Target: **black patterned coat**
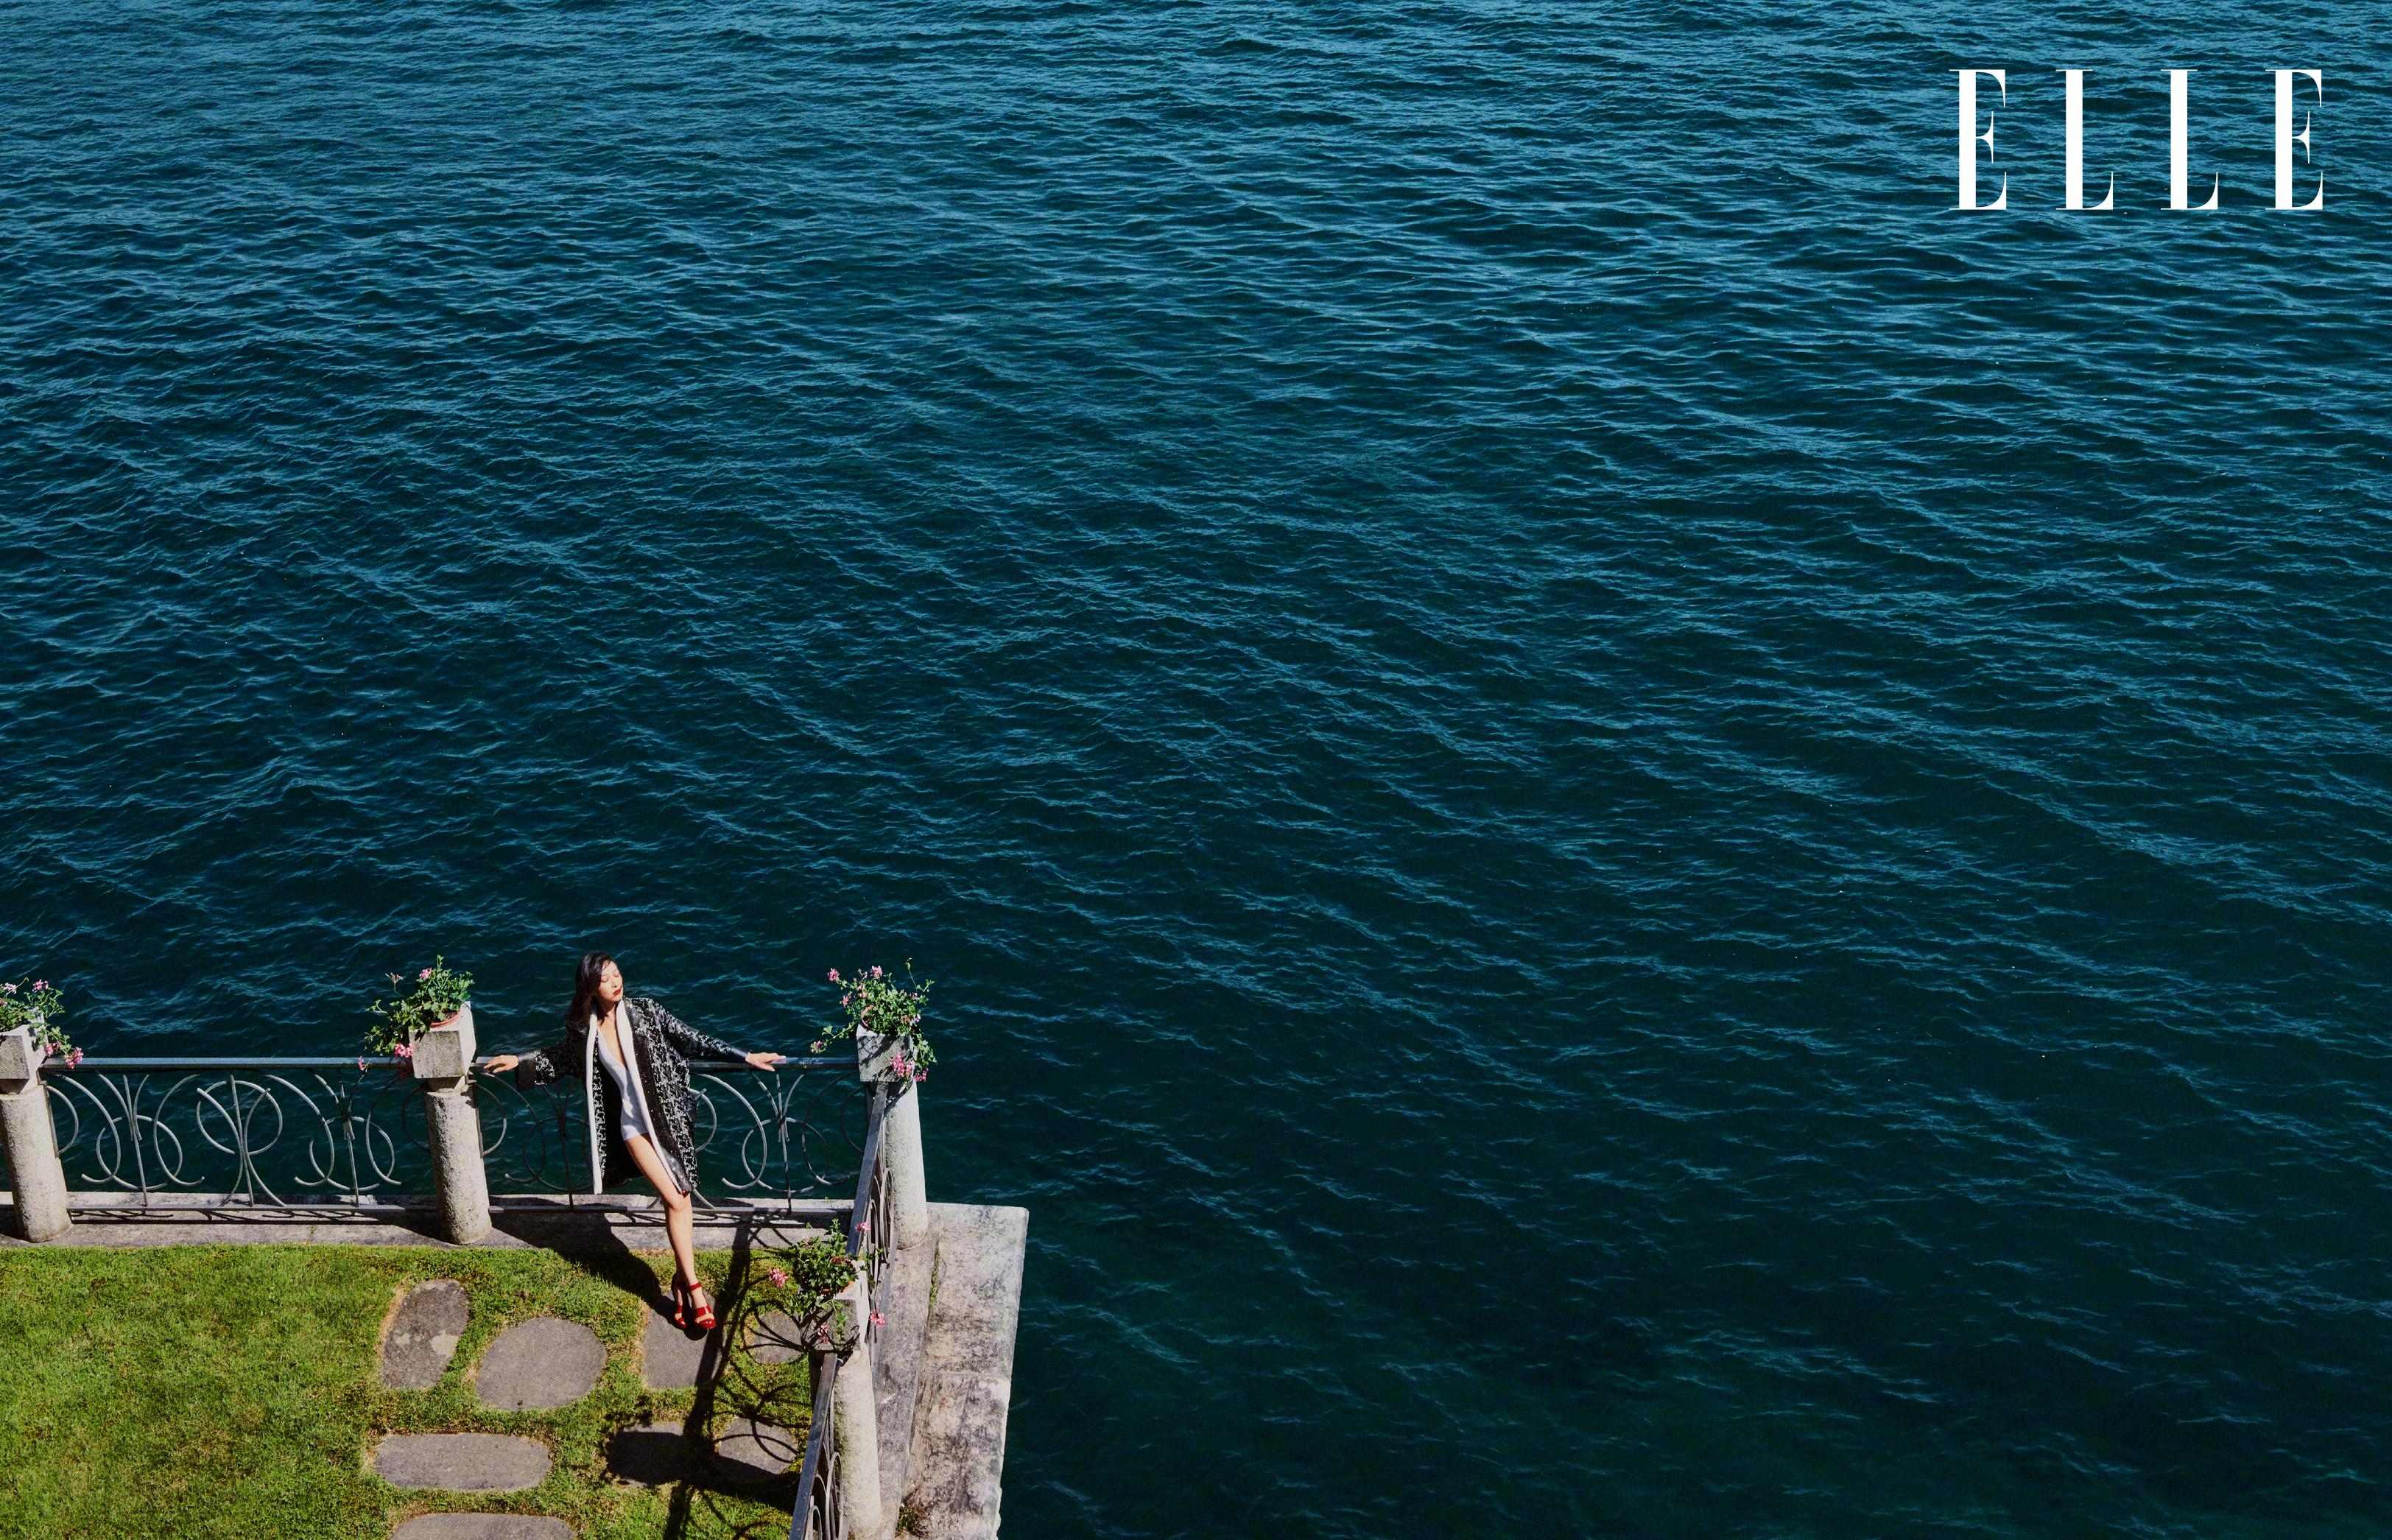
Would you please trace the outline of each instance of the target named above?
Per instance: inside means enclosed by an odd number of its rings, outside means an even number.
[[[630,1051],[657,1134],[658,1153],[683,1193],[694,1192],[696,1170],[686,1058],[742,1062],[746,1056],[726,1043],[688,1027],[651,998],[628,996],[622,1002],[622,1021],[629,1024]],[[525,1090],[578,1074],[583,1084],[591,1132],[592,1193],[601,1193],[611,1183],[638,1173],[620,1131],[621,1092],[596,1056],[597,1038],[586,1019],[568,1027],[562,1041],[522,1056],[514,1073],[517,1087]]]

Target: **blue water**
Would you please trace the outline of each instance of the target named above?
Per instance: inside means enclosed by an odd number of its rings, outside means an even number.
[[[826,968],[908,958],[938,980],[927,1118],[935,1196],[1029,1204],[1034,1219],[1007,1470],[1007,1533],[1046,1536],[2363,1536],[2392,1531],[2392,1106],[2383,1031],[2392,829],[2390,74],[2380,7],[1462,4],[217,5],[0,0],[0,971],[64,980],[83,1042],[104,1051],[344,1051],[382,972],[443,954],[474,972],[486,1042],[528,1043],[594,944],[692,1022],[747,1043],[798,1046],[830,1011]],[[2323,67],[2322,215],[2268,213],[2275,67]],[[1997,142],[2011,213],[1953,212],[1954,67],[2011,71]],[[2089,69],[2087,165],[2117,213],[2058,214],[2061,66]],[[2219,213],[2166,213],[2166,69],[2192,67],[2195,184],[2223,178]]]

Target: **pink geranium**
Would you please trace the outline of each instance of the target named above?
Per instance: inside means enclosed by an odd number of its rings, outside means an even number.
[[[825,1035],[825,1042],[835,1037],[855,1037],[860,1046],[872,1043],[892,1050],[881,1073],[887,1081],[904,1086],[920,1081],[937,1059],[921,1027],[931,981],[916,977],[908,961],[902,977],[878,964],[843,973],[834,968],[827,976],[838,988],[842,1025]]]

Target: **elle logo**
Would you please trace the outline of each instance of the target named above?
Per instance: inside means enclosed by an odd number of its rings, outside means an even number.
[[[1990,202],[1979,203],[1977,146],[1982,143],[1990,160],[1995,145],[1995,113],[1984,113],[1982,133],[1978,132],[1978,81],[1988,76],[2000,90],[2002,105],[2007,106],[2007,71],[1961,69],[1958,75],[1958,208],[1973,212],[2007,209],[2007,174],[1998,195]],[[2304,165],[2310,160],[2310,116],[2305,111],[2300,133],[2292,132],[2295,76],[2307,76],[2320,106],[2323,98],[2321,71],[2280,69],[2275,71],[2275,209],[2301,211],[2320,210],[2324,207],[2324,177],[2319,176],[2314,195],[2306,202],[2294,203],[2294,145],[2300,146]],[[2084,70],[2065,69],[2065,106],[2064,209],[2105,211],[2114,207],[2114,174],[2101,202],[2087,205],[2083,197]],[[2216,210],[2219,205],[2219,185],[2216,174],[2206,202],[2190,202],[2188,108],[2190,70],[2170,70],[2171,137],[2170,209]]]

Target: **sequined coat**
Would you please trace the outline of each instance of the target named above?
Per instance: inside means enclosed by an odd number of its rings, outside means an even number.
[[[687,1058],[740,1062],[745,1055],[726,1043],[688,1027],[651,998],[629,996],[621,1002],[639,1077],[658,1137],[658,1153],[682,1192],[694,1192],[696,1176]],[[570,1026],[559,1043],[522,1055],[514,1073],[517,1087],[526,1090],[578,1073],[582,1082],[587,1103],[592,1194],[638,1172],[621,1135],[621,1097],[613,1078],[596,1058],[597,1038],[586,1020]]]

